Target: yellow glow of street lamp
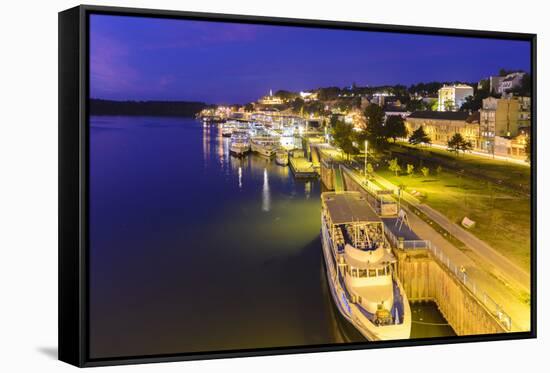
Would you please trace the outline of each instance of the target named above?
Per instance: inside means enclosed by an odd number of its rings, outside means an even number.
[[[365,167],[364,171],[365,177],[365,185],[367,182],[367,156],[368,144],[368,140],[365,140]]]

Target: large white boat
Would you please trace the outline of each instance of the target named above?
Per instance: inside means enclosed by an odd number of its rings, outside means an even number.
[[[267,136],[256,136],[251,138],[251,150],[263,156],[271,158],[275,155],[276,151],[280,144],[279,138]]]
[[[411,324],[411,312],[407,297],[395,271],[396,261],[385,235],[383,222],[359,192],[326,192],[321,194],[322,206],[322,244],[328,281],[333,299],[341,314],[368,340],[393,340],[410,338]]]
[[[230,152],[237,156],[243,156],[250,151],[250,140],[247,131],[240,131],[234,130],[231,136],[230,145]]]
[[[224,123],[221,127],[221,132],[222,136],[227,137],[231,137],[232,134],[235,129],[235,127],[234,123],[230,122],[226,122],[228,123]]]
[[[288,152],[287,150],[283,148],[279,148],[276,152],[275,162],[279,165],[283,166],[287,166],[289,161]]]

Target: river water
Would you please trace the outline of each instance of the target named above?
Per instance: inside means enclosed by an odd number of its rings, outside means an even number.
[[[90,274],[89,297],[90,325],[90,357],[97,358],[272,347],[315,345],[364,341],[360,334],[343,320],[332,303],[326,282],[319,237],[321,184],[317,181],[299,181],[294,179],[290,170],[256,155],[240,159],[230,156],[228,138],[223,138],[215,125],[206,125],[189,118],[102,117],[90,119]],[[413,338],[453,335],[451,327],[438,325],[445,322],[433,302],[413,306]]]

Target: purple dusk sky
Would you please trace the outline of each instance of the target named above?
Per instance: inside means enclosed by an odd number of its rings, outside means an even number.
[[[296,91],[326,86],[349,86],[354,82],[359,85],[405,84],[434,81],[475,81],[498,73],[499,68],[530,70],[530,46],[528,42],[488,39],[307,28],[119,16],[92,15],[90,22],[90,94],[92,98],[123,100],[178,100],[201,101],[208,103],[244,103],[255,100],[269,91],[281,89]]]

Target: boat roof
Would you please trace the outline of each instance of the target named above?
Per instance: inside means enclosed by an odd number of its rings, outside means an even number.
[[[385,249],[381,247],[375,250],[360,250],[355,248],[348,244],[346,244],[344,254],[347,265],[348,264],[352,267],[361,269],[378,268],[382,267],[388,263],[392,263],[395,262],[395,257]]]
[[[326,192],[321,195],[322,200],[327,207],[332,223],[336,225],[366,222],[382,222],[381,218],[376,213],[370,206],[363,195],[359,192],[345,192],[341,193],[337,192]]]

